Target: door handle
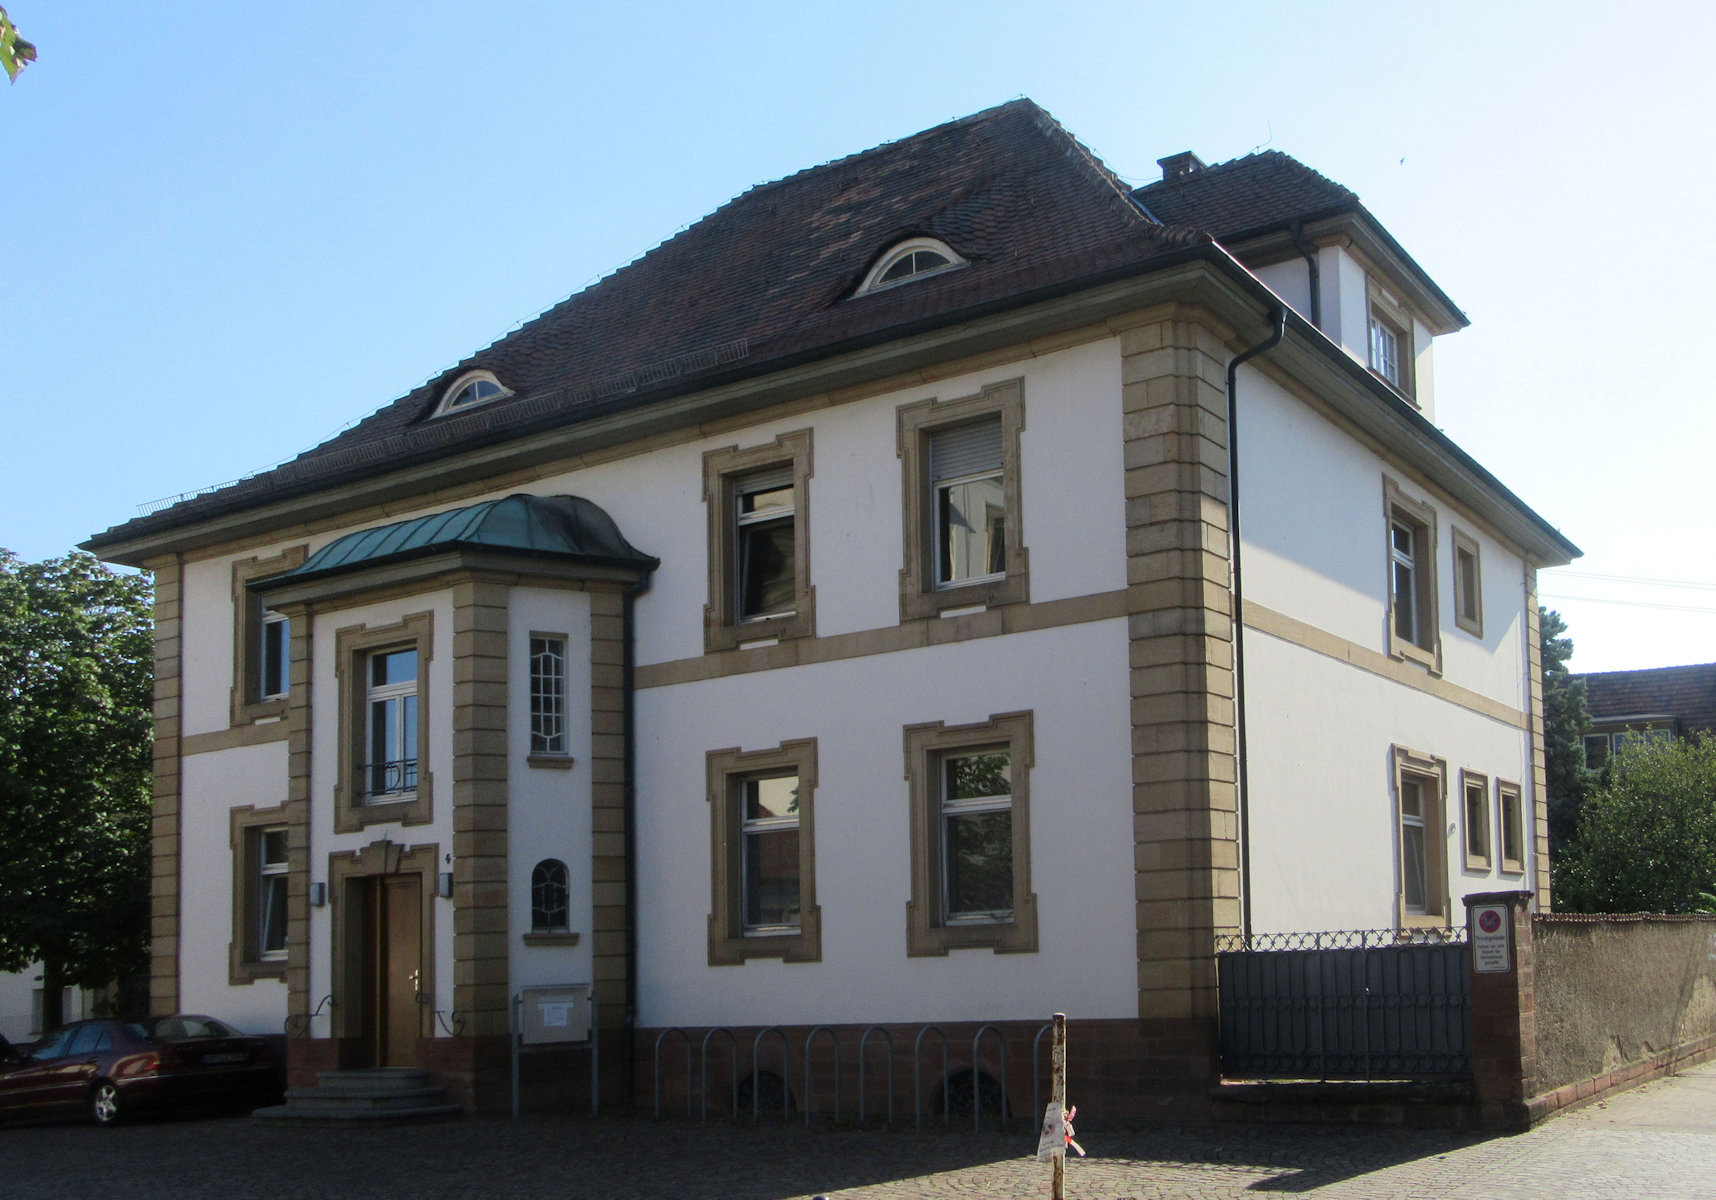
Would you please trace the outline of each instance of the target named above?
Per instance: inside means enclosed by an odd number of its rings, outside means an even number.
[[[410,976],[413,987],[414,995],[421,995],[421,968],[413,970]]]

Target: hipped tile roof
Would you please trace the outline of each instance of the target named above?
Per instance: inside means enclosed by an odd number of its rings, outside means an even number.
[[[1701,730],[1716,732],[1716,662],[1659,668],[1582,674],[1579,678],[1585,681],[1588,705],[1593,721],[1601,723],[1648,715],[1671,715],[1679,718],[1681,734]]]
[[[1225,241],[1286,224],[1361,209],[1358,195],[1279,151],[1264,151],[1140,187],[1134,194],[1150,212],[1165,223],[1198,227]]]

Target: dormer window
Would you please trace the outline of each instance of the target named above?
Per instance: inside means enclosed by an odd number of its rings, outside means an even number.
[[[881,257],[871,269],[856,294],[860,295],[966,265],[966,261],[943,242],[929,238],[913,238],[898,244]]]
[[[511,395],[510,391],[501,385],[491,372],[485,371],[472,371],[460,376],[446,389],[435,415],[440,415],[469,408]]]

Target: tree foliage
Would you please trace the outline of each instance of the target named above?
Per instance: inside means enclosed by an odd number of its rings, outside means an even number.
[[[58,1019],[59,989],[65,984],[99,987],[146,964],[150,816],[153,643],[150,582],[146,577],[116,573],[85,553],[32,564],[0,549],[0,970],[17,970],[41,960],[48,1022]]]
[[[1666,741],[1636,739],[1615,754],[1607,782],[1587,796],[1575,839],[1555,868],[1555,897],[1557,910],[1592,912],[1688,912],[1698,910],[1706,895],[1716,891],[1716,739],[1701,733],[1695,739]]]
[[[1582,737],[1591,724],[1584,681],[1571,674],[1568,665],[1575,645],[1566,635],[1567,625],[1558,612],[1539,607],[1544,706],[1545,748],[1551,860],[1561,856],[1572,842],[1583,803],[1595,780],[1585,764]]]
[[[4,8],[0,6],[0,68],[5,71],[9,79],[14,82],[24,67],[38,58],[35,45],[20,37]]]

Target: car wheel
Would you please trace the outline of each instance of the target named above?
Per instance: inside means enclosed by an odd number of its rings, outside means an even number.
[[[120,1094],[112,1081],[102,1080],[96,1083],[90,1095],[89,1106],[91,1119],[98,1126],[109,1127],[119,1123],[123,1114],[123,1106]]]

